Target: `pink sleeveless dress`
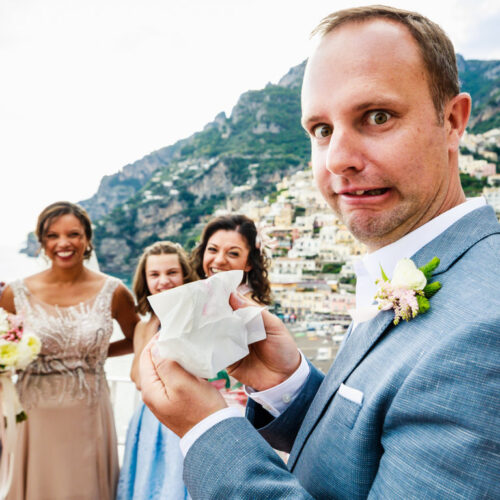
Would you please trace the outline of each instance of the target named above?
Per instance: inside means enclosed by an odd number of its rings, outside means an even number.
[[[22,281],[12,282],[16,311],[24,315],[25,325],[40,337],[42,344],[40,356],[20,375],[17,386],[23,406],[28,415],[28,420],[20,424],[14,468],[14,478],[7,500],[114,500],[119,469],[115,428],[108,387],[103,369],[113,328],[111,312],[111,301],[119,280],[108,277],[99,293],[92,299],[74,306],[62,307],[46,304],[33,295]]]

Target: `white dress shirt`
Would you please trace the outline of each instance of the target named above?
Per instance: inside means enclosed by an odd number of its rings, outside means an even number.
[[[356,308],[372,305],[377,288],[376,280],[380,278],[380,266],[382,266],[387,276],[391,277],[397,262],[401,259],[410,257],[464,216],[476,209],[486,205],[486,200],[482,197],[471,199],[445,212],[393,243],[366,255],[355,263],[356,281]],[[301,364],[294,374],[281,384],[265,391],[258,392],[248,387],[245,388],[247,395],[276,417],[283,413],[302,388],[309,374],[310,370],[305,357],[301,352]],[[180,441],[181,451],[185,457],[191,445],[207,430],[224,419],[234,417],[243,418],[240,411],[236,408],[225,408],[211,415],[200,422],[189,431]],[[351,334],[355,334],[354,329]]]

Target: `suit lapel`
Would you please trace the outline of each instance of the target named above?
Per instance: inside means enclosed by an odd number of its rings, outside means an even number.
[[[296,439],[287,465],[292,470],[299,455],[308,437],[320,419],[325,409],[343,381],[347,378],[386,329],[394,318],[393,310],[380,312],[376,317],[369,321],[359,324],[346,340],[318,391],[309,409]]]
[[[294,444],[287,464],[292,472],[296,462],[309,436],[316,426],[332,398],[340,386],[362,360],[373,345],[390,325],[394,317],[394,311],[381,311],[375,318],[359,325],[346,339],[326,377],[320,387],[305,417]],[[425,246],[414,255],[413,259],[417,266],[423,265],[435,256],[439,257],[441,261],[435,276],[447,271],[468,249],[482,239],[494,233],[500,233],[500,228],[494,212],[490,206],[485,206],[470,212]]]
[[[500,233],[500,225],[491,206],[484,206],[469,213],[460,219],[440,235],[426,245],[415,254],[412,258],[417,266],[421,266],[436,256],[440,259],[440,264],[433,275],[437,276],[445,272],[473,246],[481,240],[491,235]]]

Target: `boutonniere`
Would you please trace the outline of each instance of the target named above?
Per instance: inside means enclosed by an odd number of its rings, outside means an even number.
[[[438,266],[440,261],[436,256],[430,261],[418,269],[411,259],[404,258],[397,262],[391,281],[387,276],[381,266],[381,278],[375,282],[381,285],[374,298],[377,301],[379,310],[385,310],[394,309],[394,325],[397,325],[401,319],[408,321],[418,315],[427,312],[430,308],[430,303],[429,299],[442,287],[439,281],[429,283],[433,272]]]

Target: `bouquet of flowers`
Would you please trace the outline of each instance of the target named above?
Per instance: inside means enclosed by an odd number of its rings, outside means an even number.
[[[40,339],[34,334],[24,330],[22,316],[7,313],[4,309],[0,308],[0,441],[1,445],[0,462],[0,498],[4,498],[9,488],[12,476],[13,453],[16,437],[16,422],[24,421],[27,417],[21,405],[15,388],[12,381],[12,376],[19,370],[25,369],[39,354],[41,347]]]

